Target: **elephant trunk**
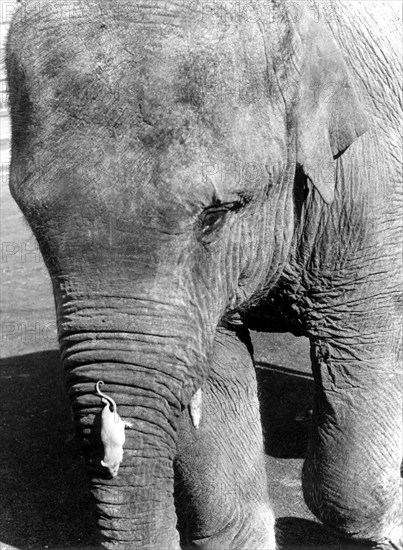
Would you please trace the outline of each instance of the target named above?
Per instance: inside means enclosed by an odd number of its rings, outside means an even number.
[[[175,455],[177,422],[180,412],[191,396],[188,368],[189,361],[193,361],[197,352],[192,344],[192,337],[183,339],[185,322],[175,312],[175,320],[170,318],[167,306],[164,313],[155,306],[145,305],[141,308],[126,300],[126,308],[104,308],[94,303],[83,308],[82,300],[78,308],[65,300],[58,307],[59,334],[63,365],[77,429],[83,443],[92,492],[98,511],[99,523],[106,548],[123,550],[127,548],[179,550],[179,538],[176,528],[176,516],[173,496],[174,490],[173,460]],[[103,402],[96,390],[96,382],[103,380],[102,391],[116,403],[118,416],[130,424],[125,429],[123,457],[116,477],[112,477],[109,471],[101,465],[105,450],[101,436]],[[197,364],[204,364],[201,356]],[[91,330],[83,328],[90,323]]]

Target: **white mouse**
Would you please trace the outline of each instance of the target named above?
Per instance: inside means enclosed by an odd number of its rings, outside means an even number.
[[[116,477],[123,458],[123,446],[125,442],[125,425],[130,426],[130,424],[122,420],[117,412],[117,407],[115,401],[110,397],[101,392],[100,385],[103,385],[103,381],[96,382],[96,393],[100,396],[105,406],[102,411],[101,418],[101,438],[104,448],[104,457],[101,461],[102,466],[108,469],[112,477]]]

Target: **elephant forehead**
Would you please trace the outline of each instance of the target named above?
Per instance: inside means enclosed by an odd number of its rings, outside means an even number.
[[[258,106],[261,110],[268,109],[269,99],[269,92],[267,84],[267,69],[263,40],[256,36],[252,48],[249,40],[239,31],[213,37],[204,29],[195,28],[192,36],[174,36],[167,38],[150,50],[140,49],[137,67],[131,74],[132,82],[131,90],[136,89],[142,116],[150,123],[184,123],[191,113],[201,122],[207,126],[216,126],[223,131],[226,115],[233,121],[235,112]]]
[[[213,30],[197,21],[190,29],[186,27],[160,35],[153,34],[138,24],[130,26],[130,32],[114,33],[112,46],[108,41],[93,43],[93,49],[78,50],[77,59],[72,58],[59,98],[69,98],[68,108],[74,116],[80,108],[81,92],[76,102],[67,89],[92,90],[94,99],[85,93],[85,117],[90,123],[108,128],[110,135],[96,151],[84,141],[83,148],[89,148],[91,157],[97,156],[97,166],[104,165],[103,173],[110,172],[109,166],[119,164],[119,180],[114,185],[108,192],[123,196],[122,191],[136,197],[136,203],[186,202],[191,209],[210,204],[213,196],[219,194],[221,199],[231,201],[244,190],[253,191],[253,186],[263,187],[268,177],[267,164],[276,164],[285,157],[285,122],[276,111],[277,105],[270,88],[264,42],[256,24]],[[83,64],[78,62],[86,53],[91,71],[83,71]],[[93,71],[99,63],[105,71]]]
[[[91,197],[94,204],[106,210],[112,204],[123,212],[143,211],[143,205],[159,207],[162,200],[172,208],[178,204],[193,212],[211,203],[213,195],[232,202],[240,192],[265,185],[271,172],[266,167],[284,158],[286,133],[285,122],[276,113],[276,101],[267,83],[269,68],[263,39],[257,23],[208,26],[198,17],[191,21],[160,28],[161,32],[154,32],[145,20],[132,12],[132,2],[125,6],[130,13],[120,13],[116,3],[104,2],[100,11],[98,4],[83,2],[81,16],[64,21],[57,17],[44,24],[45,39],[40,43],[44,56],[26,46],[23,55],[25,77],[36,118],[40,123],[35,129],[35,165],[46,165],[45,176],[31,181],[42,188],[48,200],[59,200],[75,209],[82,197]],[[38,63],[41,82],[37,82],[39,75],[30,69]],[[36,44],[34,37],[29,35],[24,40]]]
[[[164,42],[163,47],[142,59],[140,69],[131,75],[133,82],[129,89],[137,89],[137,124],[132,127],[132,136],[149,160],[148,168],[149,174],[143,181],[153,182],[165,194],[185,192],[187,197],[193,192],[195,202],[210,202],[212,194],[218,190],[223,193],[223,199],[254,184],[260,185],[267,174],[264,167],[269,163],[275,163],[284,158],[286,129],[283,121],[270,100],[263,42],[257,38],[253,47],[248,43],[241,44],[239,34],[227,36],[219,40],[199,34],[192,40],[175,37]],[[246,181],[241,176],[252,171],[262,177]]]

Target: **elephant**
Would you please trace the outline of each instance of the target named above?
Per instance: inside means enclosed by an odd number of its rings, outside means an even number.
[[[250,330],[282,330],[309,337],[315,389],[310,437],[302,474],[303,494],[309,509],[325,524],[346,539],[369,542],[373,548],[402,548],[400,467],[402,458],[401,392],[401,181],[399,84],[401,77],[399,14],[392,2],[290,2],[279,0],[233,3],[190,1],[119,2],[112,0],[62,2],[25,0],[13,16],[6,49],[12,132],[10,190],[37,239],[52,281],[64,378],[85,460],[104,549],[177,550],[181,547],[208,550],[275,550],[274,517],[268,491]],[[121,430],[114,433],[113,413]]]

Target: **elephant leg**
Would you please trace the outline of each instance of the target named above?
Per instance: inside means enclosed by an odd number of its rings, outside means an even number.
[[[249,335],[246,331],[233,332],[225,329],[219,329],[215,340],[210,377],[202,388],[202,412],[199,427],[195,428],[188,410],[184,411],[181,419],[175,464],[177,509],[180,525],[186,525],[185,549],[222,550],[274,550],[274,518],[268,499],[262,436],[256,380],[251,351]]]
[[[354,539],[372,541],[374,548],[391,549],[402,549],[402,509],[400,471],[402,455],[401,408],[401,381],[396,360],[393,356],[396,349],[396,342],[393,337],[378,346],[378,359],[371,357],[369,349],[376,349],[368,336],[363,345],[354,344],[352,339],[348,340],[327,338],[311,340],[311,352],[315,383],[315,395],[311,438],[303,472],[303,487],[305,499],[311,511],[325,523],[344,536]]]

